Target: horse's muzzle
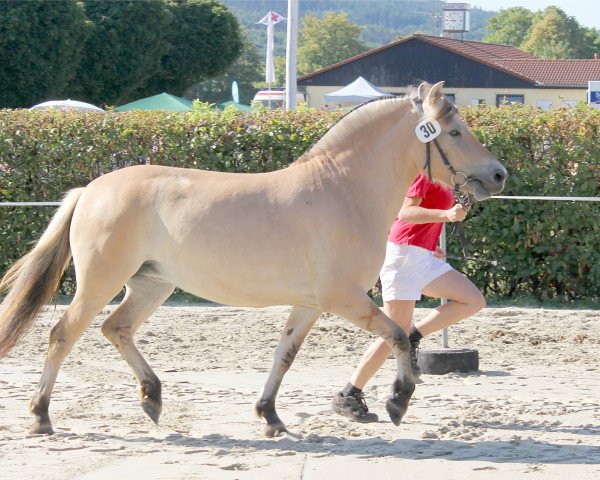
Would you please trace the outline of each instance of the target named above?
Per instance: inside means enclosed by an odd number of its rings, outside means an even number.
[[[476,200],[483,200],[502,191],[505,185],[508,174],[507,170],[498,162],[494,162],[497,164],[484,171],[482,171],[477,174],[470,176],[469,180],[466,186],[465,190],[469,190],[475,196]]]

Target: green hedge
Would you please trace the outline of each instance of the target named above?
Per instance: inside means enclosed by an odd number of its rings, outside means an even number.
[[[150,112],[111,113],[107,115],[0,110],[0,201],[50,201],[59,199],[68,188],[84,185],[97,176],[128,165],[148,163],[237,172],[259,172],[283,168],[300,155],[340,117],[339,113],[316,111],[241,113],[230,110],[219,112],[201,106],[192,114],[174,114]],[[533,295],[539,298],[598,298],[600,280],[598,203],[574,203],[491,200],[475,205],[465,227],[472,251],[477,257],[498,259],[498,268],[472,262],[456,262],[487,294],[502,297]],[[480,140],[493,151],[511,172],[504,195],[600,196],[600,112],[583,106],[547,112],[525,107],[481,107],[464,109],[462,113]],[[0,272],[25,252],[46,226],[53,208],[0,207]],[[67,276],[62,288],[65,293],[73,290],[72,274]],[[450,241],[449,253],[457,253],[457,245]]]
[[[581,298],[596,299],[600,296],[600,202],[572,202],[493,199],[476,205],[465,227],[473,251],[482,256],[499,260],[498,268],[466,261],[462,269],[489,294],[504,297],[514,297],[522,294],[533,295],[542,301],[548,298],[571,299]],[[480,141],[486,145],[509,170],[509,178],[502,195],[600,197],[600,111],[581,104],[576,108],[563,108],[544,112],[533,107],[467,108],[461,113]]]

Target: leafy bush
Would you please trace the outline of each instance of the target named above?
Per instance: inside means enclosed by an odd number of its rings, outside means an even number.
[[[475,205],[473,212],[465,223],[465,231],[474,251],[483,258],[493,258],[499,261],[498,267],[464,261],[463,270],[488,294],[513,297],[524,294],[533,295],[540,300],[548,298],[598,298],[600,291],[600,224],[598,220],[599,202],[544,201],[492,199]],[[581,105],[576,108],[563,108],[544,112],[536,108],[524,106],[473,108],[463,109],[462,114],[480,141],[486,145],[509,170],[509,177],[502,195],[600,197],[600,111]],[[452,251],[456,253],[457,247],[453,246]]]
[[[215,111],[202,104],[192,113],[136,112],[100,114],[0,110],[0,201],[57,201],[68,189],[84,185],[98,176],[127,165],[148,163],[233,172],[263,172],[282,168],[298,157],[340,117],[339,113],[303,110],[291,112],[265,111],[255,114],[240,113],[233,110]],[[542,300],[546,298],[597,298],[600,282],[598,203],[522,201],[493,199],[475,205],[464,226],[474,256],[499,259],[499,267],[471,262],[456,263],[488,294],[503,297],[533,295]],[[462,113],[476,135],[509,169],[510,175],[504,195],[564,196],[598,196],[600,188],[600,111],[582,107],[546,112],[526,107],[476,107],[464,109]],[[0,272],[25,252],[46,227],[54,208],[0,207]],[[66,293],[73,289],[72,274],[68,274],[61,289]],[[451,240],[448,253],[456,254],[459,248]]]

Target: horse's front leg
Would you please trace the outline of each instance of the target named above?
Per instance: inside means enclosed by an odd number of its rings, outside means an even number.
[[[393,423],[398,426],[407,410],[410,399],[415,389],[415,380],[413,376],[410,360],[410,343],[407,336],[401,328],[381,311],[365,293],[361,291],[351,296],[347,294],[342,298],[336,299],[328,310],[339,315],[366,330],[383,338],[390,347],[397,360],[397,377],[392,386],[391,396],[386,403],[386,409]],[[347,292],[352,291],[348,288]]]
[[[291,312],[275,352],[273,365],[266,383],[260,396],[255,405],[256,414],[266,420],[265,435],[271,437],[287,431],[285,426],[278,416],[275,407],[275,400],[284,375],[291,365],[306,336],[322,312],[317,309],[294,305]]]

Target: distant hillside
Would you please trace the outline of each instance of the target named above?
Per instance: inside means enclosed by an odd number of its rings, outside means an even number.
[[[414,0],[410,1],[398,0],[303,0],[299,2],[300,17],[310,13],[320,17],[326,12],[346,12],[351,21],[365,28],[361,37],[369,46],[375,47],[390,43],[400,37],[408,36],[415,33],[432,34],[434,14],[436,18],[436,35],[441,34],[442,22],[442,2],[438,0]],[[270,9],[287,17],[287,0],[220,0],[237,16],[250,38],[260,50],[264,50],[266,42],[266,26],[256,24]],[[485,34],[485,26],[487,19],[497,13],[476,8],[471,11],[471,29],[463,38],[471,40],[481,40]],[[276,55],[283,56],[285,52],[286,23],[283,22],[275,27],[276,37],[275,45]]]

